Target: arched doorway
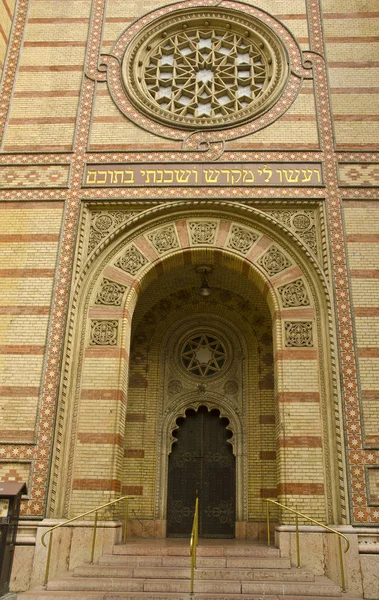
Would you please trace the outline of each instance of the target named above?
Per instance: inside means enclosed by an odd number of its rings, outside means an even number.
[[[232,447],[228,442],[232,434],[227,428],[229,421],[225,418],[221,418],[218,410],[210,410],[205,406],[200,406],[197,412],[192,409],[186,410],[186,417],[177,419],[178,429],[173,433],[177,440],[169,457],[167,507],[167,536],[172,537],[190,536],[196,495],[199,499],[199,537],[218,538],[230,538],[235,536],[235,477],[235,460]]]

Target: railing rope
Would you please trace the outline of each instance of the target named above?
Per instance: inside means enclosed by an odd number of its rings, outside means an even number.
[[[300,568],[300,552],[299,531],[298,518],[301,517],[328,531],[337,535],[338,537],[339,560],[341,581],[341,588],[342,592],[346,592],[345,575],[344,573],[343,552],[345,553],[349,550],[350,544],[348,539],[345,535],[338,531],[302,513],[276,501],[271,499],[265,499],[266,505],[268,545],[269,547],[271,543],[270,538],[270,522],[269,503],[273,504],[291,513],[295,514],[296,536],[296,546],[297,568]],[[341,538],[343,538],[346,542],[346,546],[342,552]]]
[[[48,582],[51,559],[52,542],[54,529],[55,530],[72,522],[80,519],[90,514],[95,513],[95,517],[93,527],[93,531],[90,562],[93,563],[94,561],[95,546],[98,523],[98,512],[109,506],[114,505],[122,501],[126,500],[126,507],[123,528],[123,542],[126,543],[127,537],[128,500],[134,499],[134,496],[124,496],[86,512],[48,529],[42,536],[41,541],[43,546],[46,547],[45,538],[47,534],[50,534],[49,538],[47,556],[45,574],[43,585],[46,586]]]

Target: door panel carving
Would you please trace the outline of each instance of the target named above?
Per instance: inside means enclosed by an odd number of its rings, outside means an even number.
[[[220,418],[218,410],[209,411],[205,406],[201,406],[197,412],[192,409],[186,412],[186,417],[176,420],[179,427],[175,434],[177,441],[173,446],[169,459],[167,515],[167,535],[173,537],[190,536],[196,495],[199,495],[199,535],[205,537],[234,537],[235,521],[235,459],[231,446],[227,441],[231,434],[226,428],[229,423],[227,419]]]

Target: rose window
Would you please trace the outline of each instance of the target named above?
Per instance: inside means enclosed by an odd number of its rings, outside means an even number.
[[[123,64],[123,77],[126,91],[139,110],[158,120],[192,129],[199,127],[223,127],[249,120],[267,110],[277,98],[285,83],[287,75],[287,63],[284,50],[278,38],[265,24],[241,12],[219,8],[211,12],[204,9],[176,11],[176,15],[159,19],[146,28],[131,42],[125,54]]]
[[[225,364],[226,360],[226,351],[222,342],[214,336],[206,333],[202,333],[193,336],[186,340],[181,349],[181,361],[183,366],[189,373],[203,377],[209,376],[219,372]]]

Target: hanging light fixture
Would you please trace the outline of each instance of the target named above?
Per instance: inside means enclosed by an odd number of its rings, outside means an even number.
[[[200,289],[198,290],[198,294],[204,297],[209,296],[212,292],[211,288],[209,287],[208,278],[208,273],[207,275],[208,270],[209,269],[206,268],[202,269],[202,277]]]

